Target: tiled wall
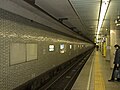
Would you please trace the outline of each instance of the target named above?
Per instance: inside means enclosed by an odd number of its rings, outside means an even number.
[[[78,51],[78,49],[74,50],[75,49],[69,50],[68,46],[66,51],[64,54],[60,54],[59,51],[59,46],[61,43],[65,43],[66,45],[73,44],[77,44],[81,42],[72,38],[63,36],[52,32],[47,32],[51,29],[47,27],[45,27],[39,24],[29,20],[17,15],[13,14],[2,9],[0,9],[0,90],[10,90],[35,77],[57,65],[66,61],[80,53]],[[31,62],[26,62],[19,64],[14,65],[10,65],[10,44],[13,43],[37,43],[38,45],[38,60],[30,61]],[[54,52],[48,52],[48,45],[50,44],[54,44],[56,49]],[[78,53],[76,53],[77,51]]]

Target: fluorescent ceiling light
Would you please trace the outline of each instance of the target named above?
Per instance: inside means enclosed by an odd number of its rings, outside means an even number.
[[[99,20],[98,25],[97,36],[96,39],[98,43],[98,39],[101,27],[102,27],[103,22],[107,9],[110,2],[110,0],[102,0],[102,4],[101,7]]]

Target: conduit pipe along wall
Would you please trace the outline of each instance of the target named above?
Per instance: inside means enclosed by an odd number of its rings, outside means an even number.
[[[35,0],[23,0],[28,3],[34,7],[47,15],[56,21],[60,23],[66,27],[71,30],[78,35],[80,35],[84,38],[91,42],[92,43],[94,42],[88,38],[84,35],[82,34],[78,34],[78,32],[74,31],[72,30],[74,29],[70,29],[72,28],[68,26],[62,22],[58,19],[53,16],[41,8],[35,4]]]

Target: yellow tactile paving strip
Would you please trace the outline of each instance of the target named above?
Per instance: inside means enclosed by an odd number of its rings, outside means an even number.
[[[94,64],[94,71],[95,69],[94,75],[95,73],[94,78],[94,90],[105,90],[105,84],[102,73],[101,68],[99,61],[99,59],[100,59],[98,54],[100,53],[96,52]]]

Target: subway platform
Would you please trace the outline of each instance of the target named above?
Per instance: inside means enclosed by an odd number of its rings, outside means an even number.
[[[99,51],[94,51],[91,55],[89,59],[83,68],[81,72],[73,86],[71,90],[120,90],[120,82],[115,81],[113,82],[108,82],[108,81],[110,78],[112,73],[112,69],[110,69],[110,62],[106,60],[105,59],[101,54],[101,52]]]

